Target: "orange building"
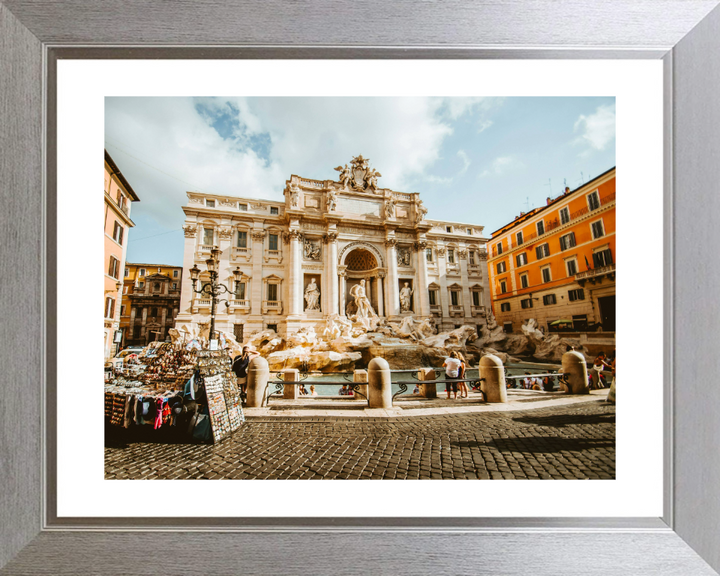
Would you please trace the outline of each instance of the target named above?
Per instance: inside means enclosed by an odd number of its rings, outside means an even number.
[[[492,307],[497,321],[508,332],[519,331],[523,322],[533,317],[545,333],[560,331],[584,332],[599,330],[615,332],[615,199],[616,169],[613,168],[573,191],[567,189],[564,194],[554,199],[548,198],[547,205],[522,214],[512,222],[493,233],[488,245],[488,264]]]
[[[120,298],[122,290],[122,276],[125,264],[129,228],[135,226],[130,217],[130,204],[140,200],[106,150],[105,152],[104,173],[104,272],[105,276],[104,283],[104,351],[105,359],[112,357],[118,346],[121,335],[119,331],[120,317]]]

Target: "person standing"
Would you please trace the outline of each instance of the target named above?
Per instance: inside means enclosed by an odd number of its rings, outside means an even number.
[[[443,366],[445,367],[447,399],[450,399],[450,394],[452,390],[455,399],[457,399],[457,382],[452,381],[459,379],[461,364],[456,351],[452,351],[449,358],[444,361]]]
[[[245,399],[247,390],[247,370],[250,360],[260,355],[257,351],[251,350],[249,346],[245,345],[242,349],[242,353],[234,358],[232,366],[232,369],[237,378],[237,384],[241,391],[241,396]]]
[[[462,363],[459,372],[459,376],[460,380],[466,379],[467,363],[462,353],[458,351],[458,359]],[[458,381],[458,390],[460,394],[461,398],[469,398],[469,390],[466,382],[462,381]]]

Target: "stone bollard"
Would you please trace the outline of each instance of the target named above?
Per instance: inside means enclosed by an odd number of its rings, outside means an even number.
[[[567,381],[566,385],[568,389],[567,393],[572,394],[589,394],[587,363],[583,355],[576,351],[570,351],[563,354],[562,359],[562,365],[561,372],[567,376]]]
[[[425,384],[422,382],[428,380],[435,381],[435,371],[431,368],[423,368],[418,371],[417,377],[420,382],[419,386],[420,390],[420,396],[426,398],[437,398],[437,386],[435,382]]]
[[[369,396],[369,408],[392,408],[392,393],[391,374],[388,362],[382,358],[375,358],[370,361],[368,368]]]
[[[262,407],[264,400],[270,375],[268,363],[265,358],[258,356],[250,361],[247,370],[247,399],[246,403],[247,407],[256,408]]]
[[[283,399],[297,399],[299,396],[299,386],[292,384],[285,384],[283,391]],[[283,379],[284,382],[299,382],[299,370],[292,368],[290,369],[282,369]]]
[[[503,364],[501,359],[494,355],[490,354],[482,357],[479,364],[479,375],[481,379],[481,390],[483,391],[486,401],[490,403],[507,403],[507,391]]]
[[[358,387],[360,394],[354,394],[354,399],[364,401],[368,398],[368,371],[360,369],[362,370],[354,370],[353,379],[353,383],[362,383],[362,385]],[[362,393],[364,397],[360,395]]]
[[[616,391],[615,377],[613,377],[613,378],[608,395],[606,401],[615,404],[616,402]]]

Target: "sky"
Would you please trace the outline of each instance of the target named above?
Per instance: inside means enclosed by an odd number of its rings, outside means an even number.
[[[136,225],[129,233],[127,262],[182,265],[184,238],[182,228],[187,191],[282,201],[285,182],[293,174],[316,180],[338,179],[334,167],[348,163],[360,153],[382,174],[378,186],[402,192],[418,192],[428,210],[427,219],[461,222],[483,226],[486,237],[520,214],[562,193],[566,185],[573,189],[615,166],[615,99],[611,97],[536,97],[490,98],[214,97],[107,97],[105,101],[105,147],[141,200],[132,204],[131,216]]]

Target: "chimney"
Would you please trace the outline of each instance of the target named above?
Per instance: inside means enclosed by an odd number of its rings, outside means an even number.
[[[551,199],[552,198],[548,197],[546,199],[546,203],[548,206],[551,202]]]
[[[566,186],[565,189],[565,194],[568,194],[570,192],[570,188]]]

